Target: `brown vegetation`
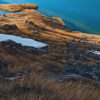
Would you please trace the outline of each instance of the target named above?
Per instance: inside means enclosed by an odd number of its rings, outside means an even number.
[[[8,34],[12,34],[19,35],[25,37],[27,37],[37,39],[40,41],[50,42],[63,41],[69,40],[74,38],[74,40],[79,41],[80,39],[87,43],[87,42],[91,42],[95,44],[96,42],[100,42],[100,36],[88,34],[77,32],[67,27],[66,26],[60,18],[51,17],[53,18],[51,18],[44,15],[36,11],[37,10],[22,8],[24,9],[20,12],[22,13],[12,13],[0,16],[0,32]],[[3,7],[2,7],[2,3],[1,5],[0,8],[1,6],[5,11],[5,9],[9,11],[10,7],[8,3],[8,5],[3,5]],[[21,5],[17,5],[15,6],[17,7],[13,6],[15,10],[18,8],[22,7]],[[22,5],[26,7],[28,5]],[[36,33],[36,30],[38,34],[33,34]],[[8,6],[9,6],[9,8],[5,7]]]
[[[29,51],[25,51],[24,49],[20,49],[19,47],[24,48],[29,48],[27,47],[23,47],[22,45],[14,43],[13,41],[4,42],[0,42],[0,100],[100,100],[100,83],[95,81],[84,78],[77,78],[79,77],[74,78],[54,79],[54,76],[58,76],[62,74],[68,74],[65,70],[65,63],[68,62],[74,62],[74,61],[78,63],[78,65],[82,65],[86,66],[90,64],[94,64],[95,65],[99,63],[100,63],[97,55],[89,54],[85,54],[86,49],[92,50],[100,50],[100,46],[89,43],[87,42],[92,41],[100,42],[100,36],[83,34],[83,33],[76,32],[70,29],[65,26],[61,19],[52,17],[54,18],[47,17],[41,14],[34,10],[30,9],[26,9],[26,6],[22,7],[22,5],[14,5],[17,7],[13,7],[15,12],[17,8],[24,11],[21,12],[23,13],[12,13],[0,16],[0,32],[4,34],[10,34],[17,35],[34,39],[47,43],[49,45],[46,49],[48,49],[48,52],[40,54]],[[80,58],[76,59],[75,56],[75,51],[83,53],[80,53],[81,59]],[[13,8],[9,5],[1,5],[3,6],[3,10],[6,10],[11,11],[7,9],[4,9],[5,6],[9,6],[10,8],[9,9]],[[18,77],[14,77],[14,76],[19,73],[25,76]],[[84,60],[84,55],[86,59],[88,60]],[[75,48],[73,50],[71,46]],[[45,49],[45,48],[41,48],[41,49]],[[70,50],[71,48],[71,52],[69,52]]]
[[[31,52],[22,51],[22,50],[16,48],[20,45],[13,43],[12,47],[7,47],[5,44],[5,42],[1,42],[3,43],[0,43],[0,61],[4,62],[5,63],[2,67],[0,71],[0,75],[1,75],[4,77],[11,77],[15,74],[17,73],[21,73],[25,75],[26,76],[16,79],[16,78],[12,80],[0,80],[0,99],[3,100],[48,100],[46,99],[51,100],[99,100],[100,98],[100,84],[92,81],[91,80],[76,78],[77,79],[69,78],[71,79],[56,80],[51,78],[49,78],[64,72],[64,60],[63,56],[67,54],[62,54],[62,50],[61,49],[59,50],[60,47],[58,45],[56,48],[52,49],[52,47],[49,47],[50,50],[51,51],[45,54],[38,55]],[[15,48],[17,49],[13,49],[13,45]]]
[[[0,9],[3,10],[11,12],[17,12],[21,11],[25,9],[37,9],[38,7],[38,5],[30,4],[0,4]]]

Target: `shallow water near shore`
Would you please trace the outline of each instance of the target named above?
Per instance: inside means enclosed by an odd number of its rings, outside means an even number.
[[[51,16],[61,17],[66,25],[73,29],[75,29],[75,30],[83,32],[92,34],[96,34],[100,35],[100,8],[99,4],[100,6],[100,1],[98,0],[93,1],[87,0],[89,1],[85,0],[80,0],[82,1],[78,0],[29,0],[31,1],[25,0],[0,0],[0,4],[5,3],[15,3],[19,4],[26,3],[31,3],[39,5],[39,7],[38,11],[41,12],[46,15]]]
[[[0,15],[9,13],[11,12],[0,10]]]

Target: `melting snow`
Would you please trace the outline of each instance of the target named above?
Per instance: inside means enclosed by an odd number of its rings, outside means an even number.
[[[40,48],[48,46],[48,45],[41,42],[39,42],[35,40],[27,38],[23,38],[19,36],[10,35],[0,34],[0,42],[3,41],[11,40],[17,43],[19,43],[24,46],[28,46],[38,48]]]
[[[100,51],[91,50],[93,51],[88,50],[86,51],[94,54],[99,55],[100,55]]]

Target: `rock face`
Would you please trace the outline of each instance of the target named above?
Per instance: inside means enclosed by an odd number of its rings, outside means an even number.
[[[31,4],[0,4],[0,9],[3,10],[11,12],[17,12],[21,11],[25,9],[37,9],[39,7],[37,5]]]

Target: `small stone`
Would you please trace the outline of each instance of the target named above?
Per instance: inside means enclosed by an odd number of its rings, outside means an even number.
[[[97,76],[93,73],[85,72],[87,73],[83,73],[82,76],[84,76],[84,77],[97,80]]]
[[[40,32],[38,31],[34,31],[33,34],[38,34]]]
[[[4,15],[3,13],[2,16],[6,17],[5,13]]]
[[[4,27],[7,28],[16,28],[18,27],[14,24],[10,25],[9,24],[5,24]]]
[[[27,20],[25,20],[24,23],[31,24],[32,25],[36,25],[32,22]]]

